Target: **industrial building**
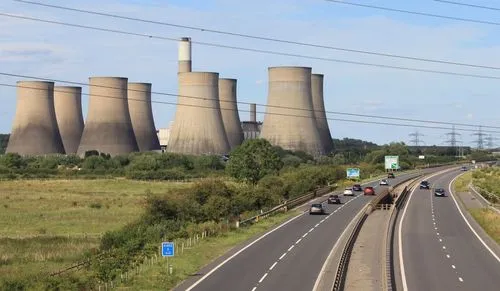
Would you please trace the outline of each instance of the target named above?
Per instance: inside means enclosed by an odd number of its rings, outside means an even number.
[[[316,123],[320,136],[322,145],[326,155],[333,150],[333,142],[329,128],[325,110],[324,101],[324,97],[323,93],[324,89],[324,76],[321,74],[312,74],[311,86],[312,88],[312,100],[314,112]]]
[[[242,143],[244,138],[240,120],[238,111],[237,102],[237,79],[227,79],[219,78],[219,97],[221,113],[224,126],[230,148],[232,149],[236,147]]]
[[[84,121],[82,111],[82,105],[81,101],[82,91],[82,87],[66,86],[54,86],[54,100],[55,112],[58,126],[66,154],[76,154],[84,127]]]
[[[250,111],[249,121],[242,121],[241,124],[242,129],[244,136],[244,140],[251,139],[255,139],[260,137],[260,134],[262,126],[262,122],[258,122],[256,118],[256,104],[250,104]]]

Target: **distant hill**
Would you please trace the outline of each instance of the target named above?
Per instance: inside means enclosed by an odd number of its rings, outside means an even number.
[[[0,154],[4,154],[7,146],[10,134],[0,134]]]

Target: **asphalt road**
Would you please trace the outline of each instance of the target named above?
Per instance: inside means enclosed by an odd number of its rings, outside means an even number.
[[[363,196],[361,192],[357,192],[357,197],[341,197],[343,204],[339,205],[326,205],[327,215],[310,215],[306,212],[266,236],[237,255],[215,270],[216,263],[200,271],[197,275],[180,285],[176,290],[216,291],[223,290],[247,290],[251,291],[260,290],[312,290],[318,275],[327,256],[345,228],[355,216],[374,196]],[[391,179],[389,183],[394,184],[403,179],[407,174]],[[378,186],[378,181],[367,185]],[[425,171],[437,171],[429,169]]]
[[[492,290],[500,290],[500,261],[492,255],[471,230],[462,217],[449,191],[449,184],[461,171],[452,171],[428,179],[432,186],[445,188],[447,197],[434,197],[433,192],[425,189],[416,189],[409,199],[407,209],[404,215],[401,234],[402,238],[402,254],[404,274],[403,281],[406,281],[407,290],[479,290],[483,291]]]

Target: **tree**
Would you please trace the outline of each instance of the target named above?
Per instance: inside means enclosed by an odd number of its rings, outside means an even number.
[[[280,158],[276,149],[265,139],[255,139],[251,140],[248,140],[231,152],[229,160],[227,164],[226,170],[229,175],[238,179],[239,180],[247,181],[253,184],[257,183],[262,178],[268,174],[278,173],[283,166],[283,162]]]

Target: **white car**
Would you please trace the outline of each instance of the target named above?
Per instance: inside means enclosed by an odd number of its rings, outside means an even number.
[[[388,186],[389,184],[387,180],[384,179],[380,181],[379,185],[383,185]]]
[[[352,188],[345,188],[344,192],[343,193],[344,196],[354,196],[354,194]]]

